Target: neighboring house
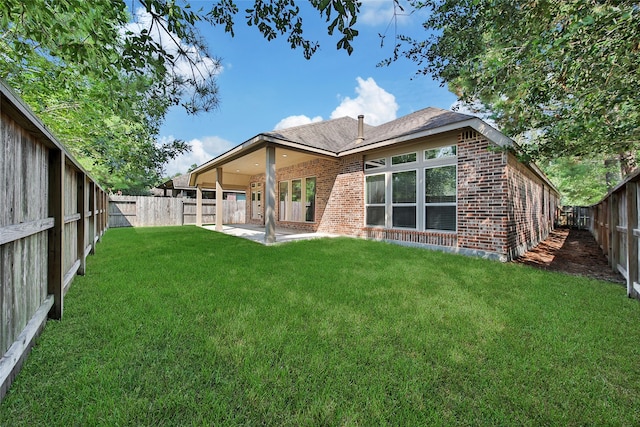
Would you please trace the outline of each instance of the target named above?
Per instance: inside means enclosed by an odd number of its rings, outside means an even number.
[[[169,179],[166,181],[151,189],[152,196],[163,197],[186,198],[196,198],[196,186],[189,186],[189,174],[184,174]],[[240,201],[246,199],[245,193],[242,191],[224,191],[224,197],[225,201],[230,196],[236,200]],[[203,199],[215,199],[215,190],[202,189],[202,195]]]
[[[357,120],[347,117],[260,134],[195,169],[190,176],[189,186],[247,191],[247,223],[265,225],[265,243],[275,243],[275,227],[394,241],[503,260],[513,259],[546,238],[553,225],[559,198],[557,191],[536,165],[520,163],[513,152],[516,148],[513,141],[478,118],[437,108],[427,108],[378,126],[365,125],[362,115]]]

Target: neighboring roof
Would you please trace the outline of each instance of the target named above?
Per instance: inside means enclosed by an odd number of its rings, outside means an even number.
[[[189,174],[184,174],[169,179],[166,181],[158,185],[156,188],[165,189],[195,189],[195,187],[189,185]]]
[[[189,174],[184,174],[173,178],[173,188],[178,189],[196,189],[193,187],[189,186]]]

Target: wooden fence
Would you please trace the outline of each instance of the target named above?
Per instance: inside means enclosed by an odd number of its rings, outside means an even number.
[[[111,196],[109,200],[109,228],[123,227],[158,226],[196,224],[196,201],[191,199],[158,197],[130,196]],[[241,224],[245,222],[246,201],[224,200],[223,205],[223,224]],[[215,223],[215,211],[216,204],[215,200],[203,200],[203,223]]]
[[[107,228],[107,195],[22,101],[4,82],[0,82],[0,341],[0,401],[6,393],[48,317],[58,319],[62,318],[64,296],[76,274],[84,274],[86,256],[95,251],[95,245]]]
[[[639,261],[640,227],[638,212],[640,208],[640,202],[638,194],[640,185],[640,170],[615,188],[599,203],[590,208],[590,230],[600,245],[613,270],[618,271],[625,277],[627,284],[627,296],[640,299]]]
[[[589,207],[579,206],[565,206],[558,209],[556,221],[556,226],[584,230],[590,229],[591,219],[591,210]]]

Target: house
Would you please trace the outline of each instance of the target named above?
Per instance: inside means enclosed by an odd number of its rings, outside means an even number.
[[[247,191],[246,223],[265,225],[265,243],[275,243],[275,227],[310,232],[323,232],[356,237],[385,240],[502,260],[513,259],[546,238],[553,226],[559,193],[536,165],[519,162],[514,152],[517,148],[512,140],[476,117],[436,108],[427,108],[378,126],[367,125],[361,115],[358,120],[347,117],[259,134],[195,169],[190,176],[189,185],[196,187],[201,201],[201,188]]]
[[[158,197],[164,197],[185,198],[196,199],[196,186],[189,186],[189,174],[183,174],[169,179],[166,181],[151,189],[151,195]],[[239,201],[246,200],[244,191],[224,191],[223,196],[224,200],[231,199]],[[215,199],[215,190],[202,189],[202,199]]]

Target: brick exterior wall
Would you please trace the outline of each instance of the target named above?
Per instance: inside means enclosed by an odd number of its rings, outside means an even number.
[[[360,237],[364,237],[364,159],[363,155],[351,155],[339,159],[333,184],[318,231]]]
[[[546,238],[553,227],[555,212],[558,202],[557,197],[544,182],[529,169],[517,160],[514,155],[509,154],[507,169],[507,175],[509,194],[507,201],[509,208],[509,216],[507,222],[508,244],[508,258],[512,259],[520,256]]]
[[[483,135],[471,130],[461,132],[458,138],[457,158],[458,172],[458,246],[467,249],[497,253],[501,258],[505,258],[508,252],[508,207],[507,203],[509,194],[507,183],[507,154],[490,148],[489,142]]]
[[[458,135],[457,156],[458,189],[457,198],[457,232],[393,230],[365,227],[364,172],[364,155],[358,154],[334,160],[320,158],[276,170],[276,186],[280,181],[316,176],[316,202],[315,223],[277,221],[277,227],[308,232],[323,232],[376,239],[385,239],[441,247],[449,247],[453,250],[491,256],[504,261],[515,258],[547,237],[553,226],[557,197],[540,178],[508,152],[496,149],[486,137],[472,130],[464,130]],[[252,220],[251,187],[247,187],[247,222],[253,224],[264,224],[264,219]],[[251,182],[261,182],[264,190],[265,174],[250,177]],[[279,218],[279,203],[276,201],[276,218]],[[264,211],[264,193],[261,206]]]

